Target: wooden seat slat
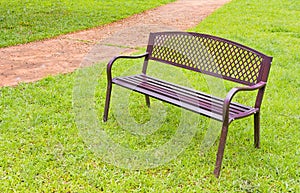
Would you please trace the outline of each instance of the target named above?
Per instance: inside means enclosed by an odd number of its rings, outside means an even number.
[[[171,99],[172,97],[172,104],[174,104],[174,100],[179,100],[176,103],[177,106],[185,107],[187,109],[193,111],[197,108],[202,108],[210,112],[208,117],[218,117],[215,119],[221,120],[219,115],[223,115],[223,104],[219,102],[223,99],[221,99],[195,90],[185,88],[179,85],[173,84],[168,83],[168,86],[165,86],[164,81],[147,76],[143,75],[133,75],[135,76],[122,77],[118,77],[113,80],[113,83],[117,84],[138,92],[143,93],[147,90],[151,91],[151,95],[150,93],[149,96],[159,99],[167,97]],[[244,106],[235,102],[230,105],[230,117],[238,117],[239,114],[242,114],[253,110],[253,108]],[[186,106],[180,103],[187,103],[190,105]],[[212,112],[218,115],[212,116]],[[200,113],[204,115],[206,114]]]

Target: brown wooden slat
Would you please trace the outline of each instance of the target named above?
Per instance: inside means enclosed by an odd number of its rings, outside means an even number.
[[[181,86],[167,82],[151,77],[143,75],[136,75],[133,77],[146,77],[148,81],[150,80],[154,80],[158,82],[160,82],[168,86],[173,89],[179,88],[188,92],[188,94],[194,95],[194,94],[198,97],[205,96],[205,98],[211,98],[214,102],[223,106],[224,100],[220,98],[209,95],[205,93],[200,92],[196,90],[193,90],[189,88],[182,86]],[[242,112],[246,110],[250,110],[251,108],[252,107],[245,106],[238,103],[235,103],[233,102],[231,103],[233,107]]]
[[[169,83],[155,78],[143,75],[134,75],[136,76],[120,77],[113,79],[113,83],[150,96],[176,105],[184,108],[218,120],[222,121],[223,107],[223,100],[219,98],[211,96],[207,94],[194,90],[174,84]],[[232,103],[230,106],[230,117],[239,118],[239,114],[240,115],[252,114],[255,109],[236,103]]]
[[[210,104],[211,103],[213,102],[214,104],[214,106],[220,106],[222,109],[223,107],[224,100],[216,97],[214,97],[205,93],[202,93],[198,91],[188,88],[174,84],[170,83],[151,77],[143,75],[136,75],[131,77],[138,78],[142,81],[146,80],[148,82],[154,81],[154,84],[157,85],[161,85],[165,88],[168,87],[166,88],[177,90],[180,92],[185,93],[192,97],[193,96],[194,96],[198,99],[204,98],[206,101],[209,97],[211,100]],[[252,109],[246,106],[236,103],[231,103],[231,108],[233,113],[237,113],[244,112],[245,110],[249,110]]]
[[[147,81],[147,83],[154,82],[152,83],[156,85],[157,86],[161,85],[162,87],[166,89],[166,88],[179,91],[181,93],[186,94],[190,97],[194,97],[197,100],[205,99],[201,102],[207,102],[210,104],[214,103],[213,104],[214,107],[218,107],[223,108],[223,106],[224,100],[201,92],[184,87],[178,86],[180,85],[173,84],[151,77],[143,75],[134,75],[136,76],[127,77],[131,79],[137,78],[141,80],[139,81]],[[231,112],[235,114],[236,114],[250,110],[252,108],[236,103],[231,103]]]
[[[222,114],[222,108],[213,106],[213,103],[208,101],[209,100],[200,100],[190,97],[186,95],[182,94],[182,92],[177,91],[175,92],[171,90],[167,89],[163,87],[159,87],[159,86],[153,84],[149,84],[149,82],[141,82],[134,80],[136,79],[131,79],[127,77],[122,80],[125,81],[128,83],[133,83],[135,86],[150,90],[158,94],[164,95],[168,97],[173,98],[180,101],[188,103],[196,107],[200,107],[213,112],[220,114]]]
[[[138,87],[135,85],[127,82],[120,79],[115,79],[113,82],[118,85],[135,91],[140,93],[145,94],[154,98],[156,98],[169,103],[173,104],[177,106],[182,107],[188,110],[201,114],[205,116],[210,117],[219,121],[222,121],[222,115],[217,114],[210,111],[209,111],[196,107],[193,105],[187,103],[183,103],[183,102],[173,98],[167,97],[169,96],[162,95],[155,93],[154,92],[147,89]]]

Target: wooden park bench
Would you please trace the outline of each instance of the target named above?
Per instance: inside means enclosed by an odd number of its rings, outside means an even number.
[[[204,34],[185,32],[160,32],[156,33],[150,33],[149,42],[147,48],[146,53],[136,56],[118,56],[113,58],[107,65],[107,80],[108,80],[105,106],[103,120],[107,121],[112,88],[112,84],[114,84],[127,88],[145,95],[146,103],[150,108],[150,101],[149,96],[160,100],[211,118],[222,122],[222,127],[214,172],[215,176],[219,177],[229,124],[234,120],[254,115],[254,144],[257,149],[260,145],[260,109],[269,73],[272,57],[269,57],[255,50],[237,43],[221,38]],[[241,84],[242,86],[232,88],[228,93],[225,99],[220,98],[195,90],[152,77],[146,74],[149,59],[150,60],[161,62],[162,65],[167,64],[201,73],[226,80]],[[141,58],[144,57],[142,73],[132,76],[112,78],[111,68],[116,60],[121,58],[132,59]],[[231,102],[235,94],[242,91],[257,91],[256,100],[253,106],[248,106],[234,102]]]

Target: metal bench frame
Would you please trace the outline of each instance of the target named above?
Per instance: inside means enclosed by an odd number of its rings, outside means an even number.
[[[267,56],[255,50],[235,42],[214,36],[190,32],[159,32],[150,34],[146,53],[136,56],[117,56],[110,60],[107,66],[107,90],[103,121],[107,121],[110,101],[112,88],[112,83],[135,91],[145,95],[146,103],[150,108],[150,97],[158,99],[211,118],[223,122],[214,172],[215,176],[219,178],[229,124],[234,120],[249,116],[254,114],[254,144],[256,148],[260,148],[260,109],[264,93],[272,60],[272,57]],[[245,86],[231,88],[225,99],[218,98],[205,93],[151,77],[146,74],[149,60],[153,60],[213,76],[238,83]],[[127,59],[145,58],[141,74],[125,77],[118,77],[112,78],[112,67],[115,61],[122,58]],[[238,103],[231,102],[235,94],[242,91],[257,91],[256,101],[253,107],[246,106]]]

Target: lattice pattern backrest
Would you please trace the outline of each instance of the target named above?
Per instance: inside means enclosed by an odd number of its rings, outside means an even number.
[[[156,60],[178,66],[185,68],[219,77],[248,85],[252,85],[258,82],[261,74],[262,56],[257,53],[253,50],[239,44],[223,39],[216,37],[203,34],[176,32],[166,32],[162,33],[154,33],[150,35],[148,50],[150,53],[149,59]]]

